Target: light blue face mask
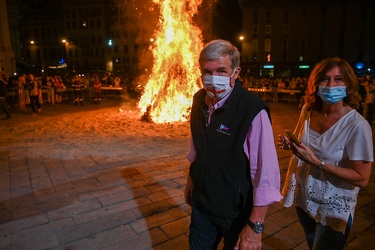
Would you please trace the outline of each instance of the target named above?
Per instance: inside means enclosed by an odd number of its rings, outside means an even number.
[[[319,86],[318,95],[319,96],[320,96],[323,101],[329,104],[334,104],[341,100],[347,96],[346,91],[346,86],[340,86],[332,87],[322,86],[323,85]]]

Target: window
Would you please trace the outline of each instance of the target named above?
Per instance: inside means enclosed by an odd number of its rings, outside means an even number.
[[[272,26],[270,25],[266,25],[265,28],[265,33],[267,34],[271,34],[272,28]]]
[[[288,39],[282,39],[282,51],[284,52],[288,51]]]
[[[266,24],[271,24],[272,20],[272,12],[271,11],[267,11],[266,14]]]
[[[265,45],[264,43],[265,48],[264,51],[267,52],[271,52],[271,39],[265,39]]]
[[[254,41],[253,39],[252,46],[252,51],[254,52],[258,52],[258,41],[256,38]]]
[[[306,39],[305,38],[301,38],[300,43],[300,52],[302,52],[302,53],[306,52]]]

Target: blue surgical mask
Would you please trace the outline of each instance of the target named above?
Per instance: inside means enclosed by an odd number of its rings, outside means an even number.
[[[332,87],[322,86],[323,85],[319,86],[318,95],[319,96],[320,96],[323,101],[329,104],[334,104],[338,102],[347,96],[346,91],[346,86],[338,86]]]

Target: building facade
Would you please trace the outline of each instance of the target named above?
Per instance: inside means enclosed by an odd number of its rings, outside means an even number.
[[[375,23],[371,15],[375,12],[375,2],[367,0],[333,0],[329,1],[321,0],[245,0],[243,4],[243,35],[244,39],[242,43],[242,68],[248,74],[255,77],[274,77],[307,76],[316,62],[326,57],[337,56],[344,58],[352,64],[357,74],[374,74],[375,50]]]
[[[10,74],[16,72],[16,53],[13,48],[12,44],[17,44],[18,39],[14,39],[18,34],[18,25],[19,17],[15,7],[15,2],[13,1],[0,0],[0,61],[0,73],[3,72]]]
[[[15,59],[18,73],[29,72],[39,74],[50,71],[55,72],[72,72],[103,71],[136,75],[152,65],[153,57],[149,49],[160,17],[158,6],[153,0],[136,1],[132,0],[14,0],[19,14],[17,33],[18,40],[11,43],[16,55],[11,57]],[[237,1],[227,0],[203,0],[198,13],[194,20],[202,30],[202,39],[206,42],[210,40],[220,38],[229,40],[234,43],[238,42],[237,38],[241,32],[242,16]]]

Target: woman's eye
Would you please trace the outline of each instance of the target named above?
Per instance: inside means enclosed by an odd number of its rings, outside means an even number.
[[[338,82],[342,82],[344,80],[340,77],[334,79],[336,80],[334,81]]]

